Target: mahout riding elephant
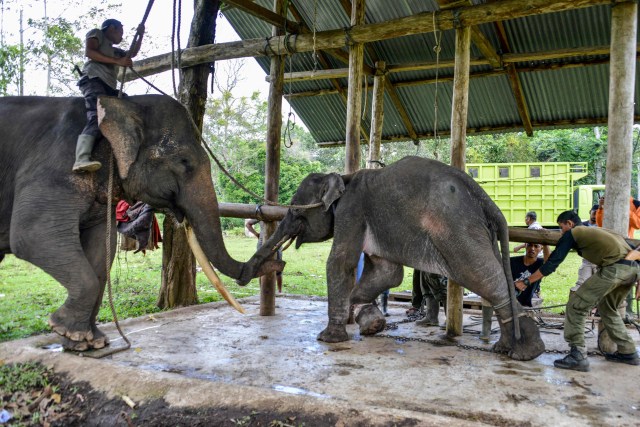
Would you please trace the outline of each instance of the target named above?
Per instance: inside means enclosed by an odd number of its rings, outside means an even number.
[[[274,249],[295,238],[297,248],[304,243],[319,242],[334,238],[326,266],[328,293],[328,325],[318,336],[319,341],[340,342],[350,339],[345,329],[351,304],[370,304],[384,290],[400,285],[403,278],[403,265],[419,270],[441,274],[482,296],[493,305],[500,321],[501,335],[493,350],[519,360],[532,360],[545,350],[537,327],[531,318],[522,316],[522,309],[515,299],[509,261],[508,228],[501,211],[478,184],[462,171],[437,161],[416,157],[407,157],[383,169],[359,171],[350,175],[326,174],[311,174],[302,181],[291,201],[292,205],[322,205],[307,209],[290,208],[275,232],[247,263],[239,284],[246,284],[252,276],[253,269],[259,269],[264,261],[271,259]],[[376,312],[377,321],[372,321],[370,315],[364,316],[365,324],[359,322],[361,333],[376,333],[384,324],[383,315],[374,307],[368,307],[368,313]],[[360,282],[355,286],[355,271],[361,251],[366,254],[364,269]]]
[[[51,315],[49,323],[53,330],[63,336],[64,348],[80,351],[105,347],[109,340],[95,325],[106,282],[106,242],[109,237],[112,250],[108,266],[112,262],[116,246],[115,205],[119,199],[144,202],[158,209],[172,212],[180,222],[186,219],[206,259],[230,278],[241,278],[244,264],[230,257],[223,242],[217,202],[211,176],[209,160],[185,108],[168,96],[144,95],[125,98],[101,97],[98,103],[99,126],[105,138],[97,142],[92,156],[106,166],[94,173],[72,173],[76,140],[86,122],[83,98],[7,97],[0,99],[0,261],[7,252],[34,264],[52,276],[67,289],[68,295],[63,305]],[[115,160],[110,232],[107,237],[107,194],[110,156],[113,152]],[[282,268],[282,264],[275,261],[258,274]]]

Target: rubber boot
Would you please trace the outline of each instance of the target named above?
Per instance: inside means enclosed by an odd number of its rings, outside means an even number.
[[[100,162],[91,160],[91,154],[96,140],[95,136],[85,134],[81,134],[78,138],[76,148],[76,159],[72,169],[75,172],[93,172],[98,170],[102,166]]]
[[[581,351],[575,346],[571,346],[570,353],[566,357],[554,361],[554,366],[558,368],[565,369],[587,372],[590,370],[589,363],[586,354]]]
[[[387,292],[383,292],[381,295],[381,297],[382,313],[383,313],[385,317],[389,317],[389,314],[387,309],[388,307],[388,294]]]
[[[416,321],[416,325],[422,327],[435,326],[439,326],[438,316],[439,314],[439,302],[434,298],[430,297],[426,297],[424,303],[425,301],[425,316],[423,319]]]

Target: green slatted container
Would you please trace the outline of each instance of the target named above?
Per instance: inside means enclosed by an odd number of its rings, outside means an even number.
[[[565,210],[574,209],[574,185],[575,181],[587,175],[587,162],[554,162],[546,163],[539,163],[492,163],[478,164],[470,163],[466,165],[466,172],[476,180],[500,208],[508,222],[509,226],[525,226],[524,218],[527,211],[535,211],[541,226],[557,226],[556,221],[558,214]],[[582,204],[590,206],[591,201]],[[585,219],[589,218],[587,212]]]

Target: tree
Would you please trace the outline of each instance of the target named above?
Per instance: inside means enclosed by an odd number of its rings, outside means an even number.
[[[167,214],[164,223],[162,287],[159,296],[157,305],[162,308],[190,305],[198,303],[195,281],[195,260],[188,243],[184,229],[179,228],[173,215]],[[207,82],[210,71],[208,63],[185,69],[180,82],[180,99],[191,115],[199,129],[203,130],[203,119],[207,95]],[[220,4],[218,0],[196,0],[194,7],[195,12],[192,22],[188,46],[192,47],[212,43],[215,35],[216,21]]]

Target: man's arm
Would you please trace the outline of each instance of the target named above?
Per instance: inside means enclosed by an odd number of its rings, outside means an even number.
[[[97,38],[91,37],[86,40],[85,49],[85,56],[95,61],[102,63],[109,64],[113,64],[125,67],[129,67],[132,66],[132,62],[130,58],[124,57],[113,57],[107,56],[103,54],[99,51],[99,43]]]
[[[575,241],[570,230],[561,236],[555,249],[541,267],[528,278],[529,283],[533,283],[554,272],[557,268],[564,260],[569,252],[575,244]],[[528,286],[522,281],[516,281],[515,286],[517,289],[523,291]]]
[[[543,253],[543,259],[545,262],[549,259],[550,255],[550,250],[548,245],[543,245],[542,249]]]
[[[246,229],[251,233],[258,238],[260,237],[260,234],[254,229],[253,225],[257,224],[259,221],[255,219],[254,219],[247,221],[245,224]]]

